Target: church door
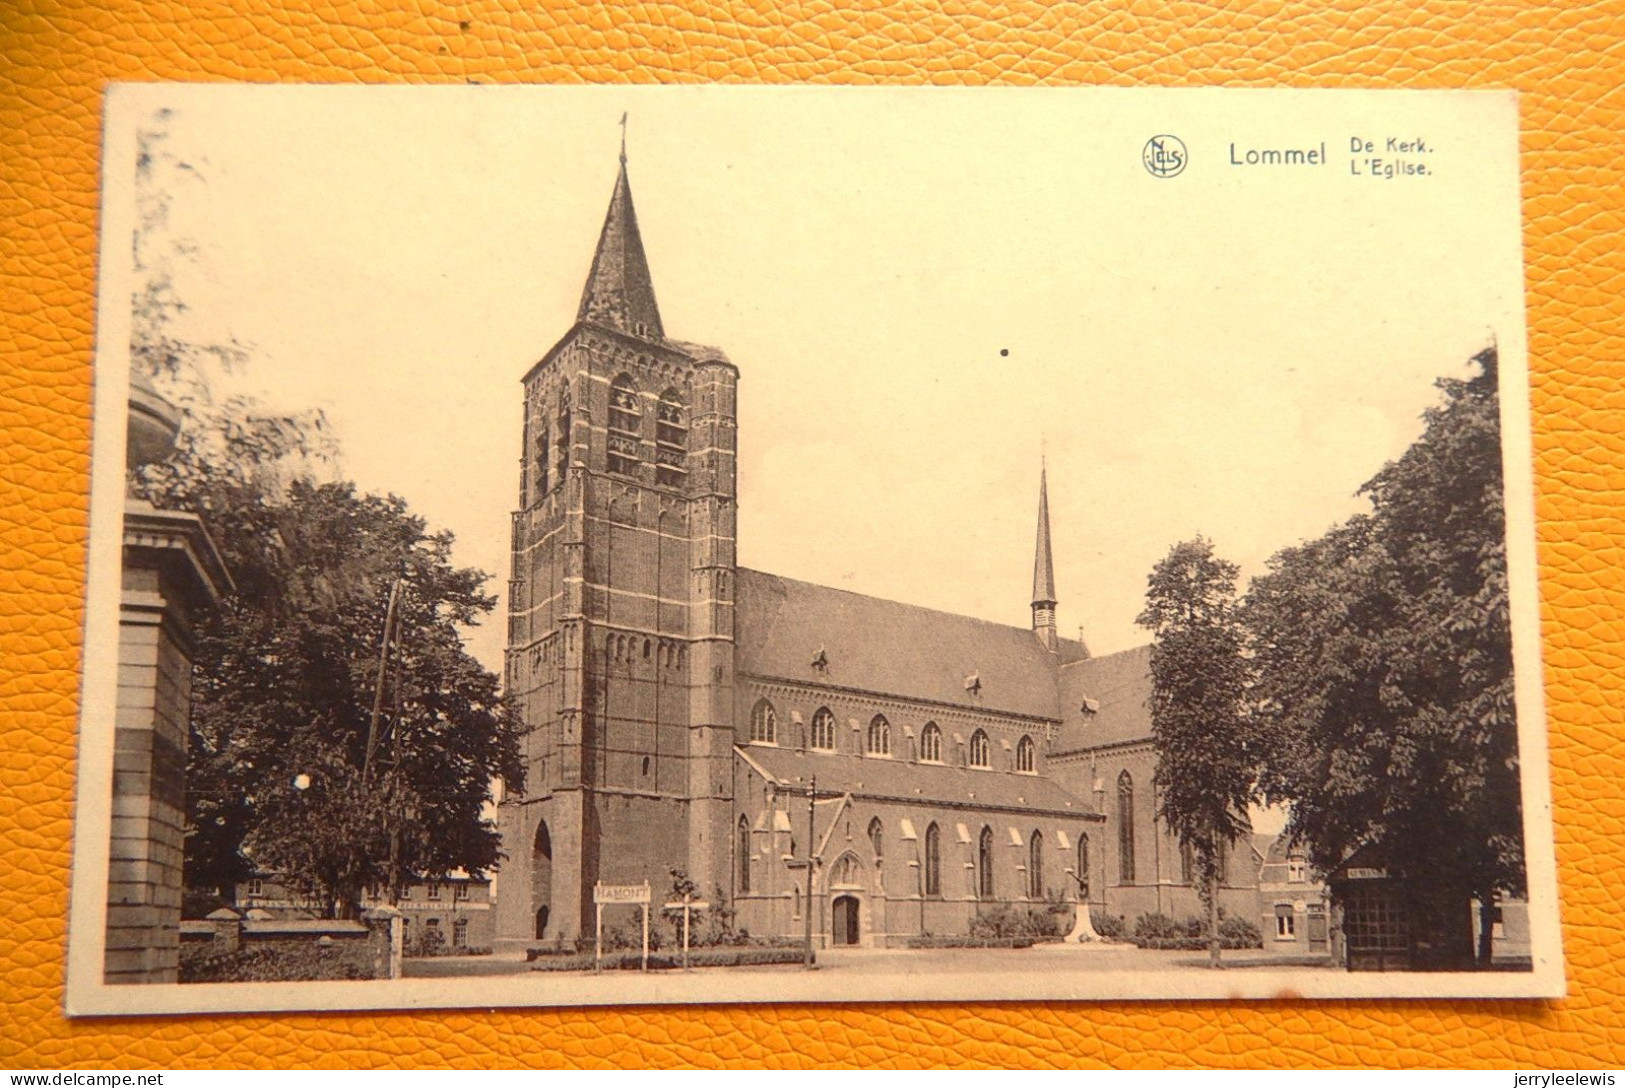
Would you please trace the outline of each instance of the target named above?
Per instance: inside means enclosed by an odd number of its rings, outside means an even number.
[[[856,897],[844,895],[838,897],[833,901],[832,940],[836,946],[853,946],[859,943],[859,902]]]

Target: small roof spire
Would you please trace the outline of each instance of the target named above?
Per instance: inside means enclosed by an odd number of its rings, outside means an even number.
[[[623,112],[621,149],[618,176],[578,310],[578,322],[594,324],[644,339],[661,340],[664,334],[630,189],[625,148],[625,130],[627,115]]]
[[[1047,457],[1041,464],[1041,477],[1037,532],[1035,552],[1033,588],[1033,604],[1035,608],[1042,606],[1053,609],[1057,601],[1054,583],[1051,541],[1047,495]]]

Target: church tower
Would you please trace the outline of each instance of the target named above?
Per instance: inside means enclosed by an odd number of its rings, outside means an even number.
[[[1054,582],[1047,493],[1047,465],[1041,468],[1041,478],[1033,580],[1032,621],[1033,631],[1043,645],[1052,652],[1058,651],[1059,640],[1056,622],[1056,596]]]
[[[683,869],[706,891],[725,879],[714,859],[726,855],[731,779],[736,496],[736,369],[721,351],[667,338],[635,214],[623,145],[617,178],[573,326],[525,375],[522,468],[518,509],[513,513],[506,689],[523,716],[527,780],[523,792],[504,799],[499,815],[504,854],[497,905],[497,937],[551,943],[592,935],[594,884],[650,884],[655,897],[667,890],[672,869]]]

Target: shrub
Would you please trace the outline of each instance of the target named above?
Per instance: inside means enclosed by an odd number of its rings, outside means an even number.
[[[1127,931],[1126,923],[1123,916],[1096,912],[1091,909],[1091,919],[1094,929],[1099,936],[1106,939],[1120,939],[1124,937]]]
[[[1262,948],[1262,936],[1257,926],[1244,918],[1225,918],[1220,922],[1219,931],[1224,948]]]
[[[1042,941],[1053,941],[1054,937],[1013,936],[1007,937],[943,936],[920,936],[909,938],[906,942],[906,947],[912,949],[974,949],[997,948],[1024,949]]]
[[[1157,912],[1151,912],[1139,916],[1136,920],[1133,931],[1133,936],[1138,939],[1164,940],[1184,937],[1183,927],[1170,916]]]
[[[691,951],[689,959],[691,967],[728,967],[785,964],[798,964],[803,960],[800,949],[751,947],[739,948],[718,947]],[[547,972],[568,971],[591,971],[594,967],[594,956],[590,954],[533,956],[531,970]],[[604,955],[602,970],[639,970],[641,966],[641,952],[622,952]],[[649,953],[648,964],[650,970],[666,970],[682,968],[681,950],[674,952]]]
[[[341,981],[371,979],[375,977],[367,941],[345,940],[324,946],[308,940],[258,942],[229,951],[219,951],[204,943],[182,945],[178,981],[187,983],[301,981]]]
[[[1065,935],[1069,927],[1063,924],[1064,916],[1045,909],[1037,910],[1005,903],[990,910],[982,910],[970,921],[969,937],[986,939],[1024,937],[1057,937]]]

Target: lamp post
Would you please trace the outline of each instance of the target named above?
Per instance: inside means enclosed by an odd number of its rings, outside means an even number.
[[[808,851],[806,865],[807,876],[804,915],[804,969],[811,970],[816,968],[816,955],[813,947],[812,934],[812,921],[814,909],[814,890],[815,850],[814,843],[815,829],[816,775],[810,780],[809,793],[808,821]]]

